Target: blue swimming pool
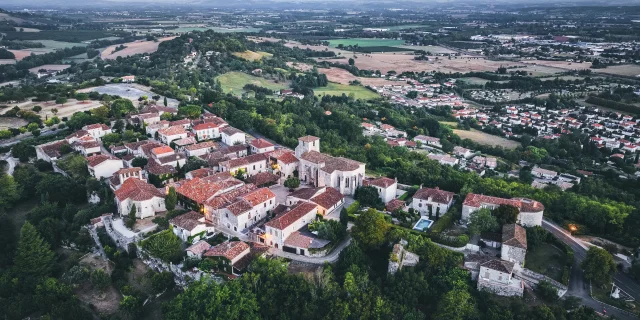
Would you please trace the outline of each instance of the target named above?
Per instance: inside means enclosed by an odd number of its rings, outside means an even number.
[[[430,226],[435,222],[426,218],[422,217],[414,226],[413,229],[416,230],[420,231],[424,231],[430,227]]]

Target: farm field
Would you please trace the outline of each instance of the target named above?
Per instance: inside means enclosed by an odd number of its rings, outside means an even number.
[[[233,55],[240,58],[250,61],[258,61],[262,59],[263,58],[269,58],[273,56],[273,54],[265,52],[260,51],[256,52],[248,50],[247,50],[243,52],[234,52]]]
[[[350,81],[359,80],[363,85],[379,86],[388,85],[396,85],[399,83],[396,81],[392,81],[380,78],[359,77],[355,76],[346,70],[340,68],[334,67],[329,68],[319,68],[318,71],[325,74],[330,82],[348,85]]]
[[[331,95],[340,96],[344,93],[348,96],[353,93],[356,99],[372,99],[379,98],[378,94],[364,87],[360,86],[355,86],[335,83],[331,82],[325,87],[318,87],[313,89],[316,96],[321,97],[325,95]]]
[[[290,62],[286,62],[287,66],[294,69],[304,72],[313,69],[313,66],[309,64],[298,62],[294,62],[288,61]]]
[[[138,97],[145,95],[150,97],[157,94],[152,92],[150,87],[145,86],[137,84],[126,84],[122,83],[120,84],[107,84],[102,86],[96,87],[87,88],[76,91],[78,92],[87,93],[93,91],[95,91],[101,94],[117,95],[123,98],[130,99],[136,106],[138,103]],[[177,108],[178,104],[179,104],[177,100],[172,98],[168,98],[167,101],[169,107],[173,107]],[[162,101],[164,97],[161,96],[160,101]]]
[[[433,54],[438,54],[455,53],[455,51],[439,46],[416,46],[402,45],[397,47],[402,48],[414,50],[421,50],[425,51],[430,52]]]
[[[516,141],[511,140],[501,137],[482,132],[474,129],[468,131],[455,129],[452,131],[463,139],[469,139],[478,143],[487,145],[498,146],[509,149],[514,149],[520,145],[520,143]]]
[[[32,53],[36,54],[42,54],[52,52],[61,49],[67,48],[71,48],[75,46],[82,47],[87,46],[87,43],[76,43],[60,41],[50,40],[34,40],[34,42],[40,42],[46,47],[42,48],[32,48],[20,50],[10,50],[15,56],[18,61],[26,57],[31,55]]]
[[[606,74],[626,76],[640,76],[640,65],[617,65],[615,66],[610,66],[604,69],[600,69],[592,70],[598,73],[602,73]]]
[[[70,67],[70,65],[66,65],[62,64],[58,65],[59,64],[46,64],[48,65],[43,65],[29,69],[30,72],[35,74],[39,72],[37,71],[43,69],[49,70],[52,70],[61,71],[66,69]]]
[[[40,32],[40,30],[35,28],[29,28],[15,27],[15,31],[28,32]]]
[[[231,93],[238,96],[245,92],[243,88],[246,84],[252,84],[270,89],[275,91],[288,88],[288,83],[277,83],[274,81],[240,72],[228,72],[217,77],[216,80],[220,82],[224,93]]]
[[[158,47],[161,42],[174,39],[176,37],[164,37],[166,38],[161,38],[157,41],[141,41],[131,42],[123,44],[126,48],[117,52],[113,52],[118,45],[114,45],[110,46],[103,50],[100,55],[102,59],[115,59],[120,56],[125,57],[137,54],[150,53],[157,51]]]
[[[458,79],[472,85],[483,85],[491,81],[482,78],[474,77],[467,77]]]
[[[16,118],[12,117],[10,118],[4,117],[0,117],[0,130],[3,130],[11,128],[19,128],[28,124],[29,123],[25,120],[21,118]],[[5,109],[10,110],[10,107]]]
[[[334,39],[329,41],[331,47],[336,47],[341,44],[344,46],[349,46],[357,45],[361,47],[368,47],[399,46],[404,44],[404,40],[385,39],[361,38],[351,38],[347,39]]]

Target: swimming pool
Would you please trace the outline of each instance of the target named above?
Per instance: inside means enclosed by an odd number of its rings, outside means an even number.
[[[424,231],[430,227],[430,226],[435,222],[426,218],[422,217],[414,226],[413,229],[416,230],[420,231]]]

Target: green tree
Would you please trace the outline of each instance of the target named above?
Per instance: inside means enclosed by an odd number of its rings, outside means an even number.
[[[134,296],[129,295],[125,295],[119,304],[119,309],[124,313],[130,316],[131,317],[136,317],[142,310],[142,303],[140,299]]]
[[[386,236],[390,226],[386,220],[384,214],[374,209],[370,208],[358,216],[352,229],[352,235],[357,242],[365,248],[375,249],[380,247],[386,240]]]
[[[35,157],[36,155],[35,148],[32,146],[24,142],[20,142],[12,147],[11,152],[12,156],[19,159],[21,163],[22,162],[28,162],[30,157]]]
[[[179,107],[178,110],[178,114],[182,116],[187,117],[191,119],[196,119],[200,116],[202,112],[202,108],[200,106],[194,105],[186,105],[188,106]]]
[[[13,206],[13,203],[20,198],[20,193],[18,189],[18,185],[12,176],[5,173],[0,173],[0,212],[4,211]]]
[[[616,272],[616,264],[612,255],[605,250],[594,246],[591,246],[587,252],[587,256],[581,265],[586,279],[600,285],[609,284],[611,281],[611,276]]]
[[[42,107],[37,105],[33,107],[32,110],[33,111],[37,113],[39,113],[42,109]]]
[[[136,217],[137,209],[135,203],[131,208],[126,220],[126,224],[127,228],[132,229],[136,222]]]
[[[367,206],[382,209],[384,205],[379,197],[378,191],[376,187],[372,186],[365,186],[357,188],[354,195],[354,199],[358,201],[363,206]]]
[[[149,160],[143,157],[137,157],[132,160],[132,166],[134,167],[138,167],[142,168],[147,165],[148,161]]]
[[[33,225],[27,221],[21,228],[20,236],[14,261],[14,269],[19,278],[24,279],[29,279],[34,280],[49,276],[52,270],[54,263],[54,254],[51,250],[48,243],[42,239]]]
[[[111,283],[111,279],[109,275],[101,269],[96,269],[98,270],[93,271],[90,276],[91,282],[94,288],[95,288],[101,292],[104,292]]]
[[[56,104],[59,104],[64,105],[68,100],[67,98],[62,96],[58,96],[55,101]],[[52,111],[53,113],[53,108]]]
[[[475,305],[471,296],[467,290],[458,289],[454,289],[443,295],[438,303],[436,314],[434,319],[439,320],[462,320],[474,318],[476,311]]]
[[[165,203],[166,209],[170,211],[175,209],[177,202],[177,194],[174,187],[170,187],[167,195],[165,199]]]
[[[167,98],[165,95],[163,102],[163,103],[165,107],[169,105],[168,104]]]
[[[471,234],[476,235],[489,231],[496,231],[499,226],[496,217],[494,217],[489,209],[483,208],[474,212],[470,215],[469,220],[468,227]]]
[[[17,236],[14,224],[13,219],[5,213],[0,213],[0,268],[4,268],[10,265],[13,259],[14,253],[15,253]]]
[[[544,280],[539,282],[535,288],[536,293],[544,300],[548,302],[553,302],[557,300],[558,298],[558,291],[552,284]]]
[[[344,207],[343,207],[340,212],[340,223],[345,226],[347,226],[349,218],[348,217],[348,212],[346,208]]]
[[[285,187],[290,189],[294,189],[298,188],[300,184],[300,180],[298,178],[294,177],[290,177],[285,180],[284,185]]]
[[[164,290],[168,290],[172,289],[175,285],[174,277],[172,272],[165,271],[165,272],[154,273],[151,279],[152,289],[153,287],[154,292],[159,293],[163,292]]]
[[[165,230],[153,235],[142,242],[142,247],[148,251],[153,256],[165,261],[178,261],[181,257],[183,252],[181,248],[181,240],[174,234],[172,230]]]
[[[112,114],[116,117],[120,118],[122,115],[127,114],[135,110],[135,108],[131,100],[127,99],[115,99],[111,104],[111,108]]]
[[[499,226],[506,224],[511,224],[516,223],[519,212],[518,208],[510,205],[501,205],[493,211],[493,214],[496,218]]]
[[[89,99],[89,95],[86,93],[78,93],[75,95],[75,99],[83,102]]]

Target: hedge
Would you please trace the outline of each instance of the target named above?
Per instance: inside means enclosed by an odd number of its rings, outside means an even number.
[[[449,211],[448,213],[441,217],[430,227],[429,231],[432,233],[439,233],[453,226],[454,222],[453,214]]]
[[[358,211],[360,207],[360,205],[358,201],[356,200],[346,209],[348,214],[351,215],[356,214]]]
[[[430,237],[433,242],[456,248],[464,247],[469,241],[469,237],[465,234],[456,237],[452,237],[446,236],[439,234],[431,234]]]

